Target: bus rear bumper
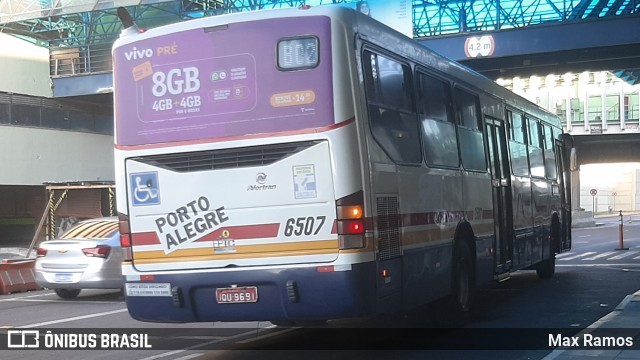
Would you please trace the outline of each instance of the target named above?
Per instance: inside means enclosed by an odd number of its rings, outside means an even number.
[[[268,321],[298,321],[323,320],[365,315],[373,313],[376,293],[370,277],[376,272],[374,262],[349,266],[336,271],[332,266],[318,266],[298,268],[277,268],[254,270],[220,271],[204,271],[182,274],[145,273],[139,275],[125,275],[126,302],[130,314],[135,320],[154,322]],[[220,303],[216,295],[217,289],[226,294],[224,299],[230,303]],[[233,295],[238,291],[243,295]]]

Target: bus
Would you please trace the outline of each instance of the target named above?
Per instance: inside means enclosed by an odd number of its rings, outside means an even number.
[[[554,274],[556,254],[570,249],[570,137],[563,134],[559,118],[481,75],[445,58],[388,27],[350,8],[335,6],[306,7],[238,13],[196,19],[142,31],[131,25],[113,45],[116,191],[122,245],[126,255],[122,266],[128,312],[136,320],[155,322],[270,321],[276,324],[294,324],[408,311],[440,299],[449,299],[452,312],[468,313],[477,287],[508,278],[514,271],[530,269],[544,279]]]

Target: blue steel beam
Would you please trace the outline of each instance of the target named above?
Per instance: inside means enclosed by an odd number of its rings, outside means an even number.
[[[510,28],[519,28],[527,26],[560,22],[625,15],[638,14],[640,6],[640,0],[482,0],[459,0],[453,1],[439,0],[413,0],[414,20],[414,37],[419,38],[444,35],[469,31],[492,31]]]
[[[607,71],[617,69],[636,69],[640,63],[640,42],[637,35],[640,31],[640,22],[637,17],[614,17],[598,21],[566,22],[548,26],[533,26],[520,29],[510,29],[481,34],[463,33],[441,37],[433,37],[418,40],[424,45],[450,58],[460,62],[492,78],[517,76],[540,75],[555,73],[589,71]],[[470,51],[468,47],[472,41],[491,50],[484,53]],[[479,35],[491,36],[491,41],[482,43]]]
[[[636,17],[616,17],[594,22],[572,22],[558,23],[553,26],[537,27],[533,26],[520,29],[509,29],[488,33],[493,39],[495,45],[492,53],[489,58],[509,57],[571,50],[576,51],[577,57],[578,51],[605,47],[640,45],[637,34],[640,34],[640,20]],[[469,55],[465,51],[465,44],[470,37],[477,37],[477,34],[469,33],[461,33],[440,37],[433,37],[417,40],[422,44],[456,61],[463,61],[469,59]]]

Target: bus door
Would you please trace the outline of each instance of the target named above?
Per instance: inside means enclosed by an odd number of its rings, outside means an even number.
[[[501,120],[486,118],[486,132],[492,179],[493,209],[495,238],[495,272],[497,275],[508,272],[511,269],[513,260],[513,215],[511,193],[511,181],[505,126],[505,122]]]
[[[572,160],[571,155],[573,144],[572,138],[567,134],[563,134],[555,143],[555,149],[557,161],[558,175],[558,182],[561,204],[562,213],[561,228],[561,244],[559,251],[562,252],[571,248],[571,188],[571,176]]]

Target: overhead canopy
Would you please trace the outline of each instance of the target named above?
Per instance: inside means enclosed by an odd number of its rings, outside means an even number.
[[[0,2],[0,24],[25,20],[54,16],[111,9],[123,6],[130,6],[147,5],[157,3],[168,2],[173,0],[5,0]]]

